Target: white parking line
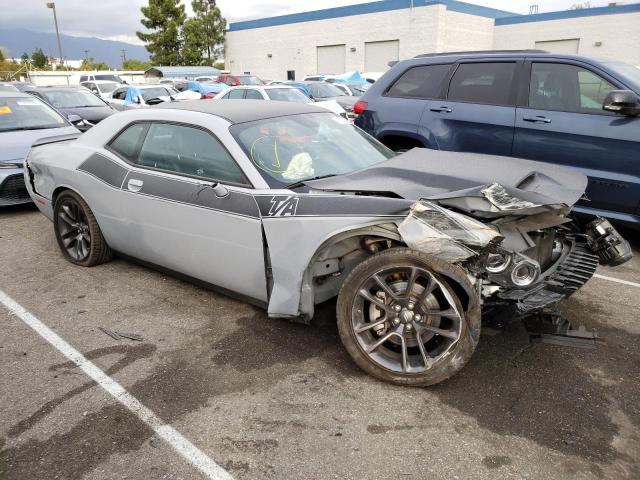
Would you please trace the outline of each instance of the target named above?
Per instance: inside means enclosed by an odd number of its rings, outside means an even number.
[[[74,363],[113,397],[148,425],[157,435],[163,439],[185,459],[199,470],[208,478],[214,480],[233,480],[232,476],[172,427],[164,422],[128,392],[118,383],[101,370],[86,358],[78,351],[0,289],[0,302],[8,309],[10,313],[18,317],[66,357]]]
[[[613,282],[631,286],[640,288],[640,283],[637,283],[629,281],[606,276],[598,274],[594,274],[594,277],[597,278]]]

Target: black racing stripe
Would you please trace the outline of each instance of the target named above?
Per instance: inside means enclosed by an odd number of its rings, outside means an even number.
[[[194,183],[156,175],[132,171],[128,177],[127,182],[132,179],[143,181],[143,187],[138,193],[155,197],[162,199],[221,211],[227,213],[259,218],[259,211],[255,201],[251,195],[237,192],[230,189],[229,195],[223,198],[217,197],[211,187],[207,185]],[[127,191],[127,184],[122,187]]]
[[[102,155],[94,153],[81,164],[78,168],[78,170],[83,171],[92,175],[104,182],[116,188],[120,188],[125,177],[128,171],[128,169],[122,166]]]
[[[383,197],[344,195],[312,195],[303,194],[299,195],[261,195],[255,197],[263,217],[314,216],[405,216],[409,208],[414,202],[409,200]]]

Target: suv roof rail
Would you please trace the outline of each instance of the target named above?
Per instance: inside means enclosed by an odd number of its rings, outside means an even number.
[[[457,55],[470,54],[492,54],[533,53],[550,53],[549,51],[537,49],[526,49],[522,50],[491,50],[469,51],[448,52],[444,52],[423,54],[418,55],[413,58],[419,58],[441,56]]]

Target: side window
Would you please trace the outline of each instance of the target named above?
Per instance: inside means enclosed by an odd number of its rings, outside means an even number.
[[[129,127],[117,136],[109,145],[109,149],[115,152],[124,158],[130,161],[135,162],[137,154],[147,129],[148,124],[144,123],[137,123]]]
[[[224,98],[233,99],[244,99],[245,89],[234,89],[229,92],[227,97]]]
[[[228,84],[226,85],[232,86],[234,84],[234,80],[233,77],[229,76],[227,76],[224,83]]]
[[[533,63],[530,82],[529,103],[530,108],[550,110],[556,110],[575,113],[602,113],[602,106],[604,99],[609,92],[617,88],[613,85],[594,73],[579,66],[555,63]]]
[[[84,75],[83,74],[80,78],[80,82],[83,82],[88,80],[88,76]]]
[[[245,99],[264,100],[264,99],[261,93],[257,90],[252,89],[248,89],[247,91],[246,89],[246,94]]]
[[[503,62],[499,63],[464,63],[459,65],[451,81],[449,89],[448,100],[456,101],[496,105],[510,105],[510,96],[517,63]]]
[[[445,64],[441,65],[432,65],[415,67],[410,69],[399,78],[396,81],[387,92],[387,96],[394,97],[407,97],[414,98],[435,99],[441,97],[442,84],[451,66],[450,64]]]
[[[127,89],[125,88],[123,89],[118,89],[114,91],[112,95],[112,99],[120,100],[124,100],[126,96],[126,93]]]
[[[136,163],[140,165],[169,171],[182,174],[233,183],[247,183],[241,170],[220,142],[211,134],[201,129],[174,124],[152,123],[146,136]]]

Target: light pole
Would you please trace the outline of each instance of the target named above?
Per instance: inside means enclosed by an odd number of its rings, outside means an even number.
[[[58,26],[56,11],[54,2],[46,2],[46,7],[53,10],[54,21],[57,39],[59,54],[60,61],[62,62],[62,66],[64,69],[64,59],[61,44]],[[69,84],[69,79],[67,75],[67,84]]]

